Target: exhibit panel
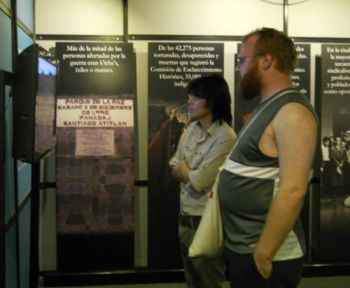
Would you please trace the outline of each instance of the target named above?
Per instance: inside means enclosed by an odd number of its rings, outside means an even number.
[[[319,112],[320,118],[320,153],[319,157],[320,165],[320,176],[321,180],[320,203],[319,251],[317,256],[323,261],[341,262],[350,260],[350,253],[347,247],[350,240],[350,232],[349,228],[350,222],[350,156],[350,58],[350,45],[346,44],[323,44],[321,56],[321,68],[319,72],[321,76]]]
[[[296,43],[297,59],[297,63],[293,73],[291,76],[292,82],[295,88],[299,90],[301,94],[311,100],[310,84],[311,62],[311,48],[310,44],[304,44]]]
[[[186,87],[190,81],[199,77],[215,73],[223,76],[224,50],[223,43],[156,42],[149,43],[148,58],[148,93],[148,177],[148,263],[150,267],[165,268],[172,268],[181,266],[180,251],[177,232],[179,208],[179,182],[171,175],[169,167],[169,160],[175,154],[181,134],[190,121],[187,110],[187,96]]]
[[[60,75],[57,88],[57,124],[56,172],[58,201],[57,206],[57,228],[58,270],[95,270],[133,267],[134,229],[134,136],[135,86],[135,62],[132,44],[105,42],[65,42],[56,44],[57,57],[59,61]]]

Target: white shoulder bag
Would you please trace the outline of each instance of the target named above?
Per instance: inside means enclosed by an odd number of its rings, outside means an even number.
[[[219,205],[218,193],[217,189],[214,189],[212,197],[208,199],[201,220],[189,249],[189,256],[192,257],[215,257],[220,254],[223,248],[223,229],[221,217],[221,213]]]

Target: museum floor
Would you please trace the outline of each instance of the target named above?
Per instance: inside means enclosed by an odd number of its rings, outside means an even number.
[[[350,275],[348,276],[321,277],[311,277],[303,278],[301,283],[298,288],[350,288]],[[153,283],[155,284],[129,284],[119,285],[97,286],[60,286],[54,287],[50,286],[50,287],[55,288],[63,287],[68,288],[127,288],[186,288],[186,285],[183,283],[163,283],[159,284]],[[48,287],[46,286],[39,285],[39,288]],[[226,286],[229,287],[229,285]]]

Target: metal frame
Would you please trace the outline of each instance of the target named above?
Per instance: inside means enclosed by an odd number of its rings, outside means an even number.
[[[4,174],[5,170],[4,163],[5,147],[4,143],[5,141],[4,116],[5,108],[4,110],[5,92],[5,75],[3,71],[0,71],[0,118],[1,116],[0,125],[0,186],[0,245],[0,286],[5,288],[5,269],[2,267],[5,267],[5,207],[5,180]]]
[[[6,259],[5,258],[6,254],[5,249],[6,231],[5,210],[5,157],[6,153],[5,148],[5,85],[12,85],[12,74],[6,71],[0,70],[0,118],[1,116],[0,125],[0,268],[0,287],[5,287],[5,283],[6,279],[5,270]]]
[[[32,166],[32,186],[31,184],[32,189],[30,194],[31,202],[31,210],[30,214],[31,219],[30,226],[30,284],[29,288],[37,288],[39,283],[39,225],[40,187],[40,161],[33,163]]]
[[[214,41],[241,42],[243,35],[157,35],[135,34],[128,34],[125,42],[134,41]],[[47,40],[60,41],[64,40],[81,41],[112,41],[123,42],[124,36],[120,35],[61,35],[41,34],[36,35],[36,40]],[[350,43],[350,38],[328,37],[295,37],[291,36],[292,40],[298,43]]]
[[[13,82],[13,74],[9,72],[0,70],[0,146],[0,268],[0,287],[5,287],[6,281],[6,274],[5,270],[6,258],[5,243],[6,237],[6,233],[14,224],[16,227],[16,276],[17,287],[20,287],[20,276],[19,233],[19,225],[18,227],[19,216],[24,207],[31,198],[31,210],[30,239],[30,288],[38,288],[39,272],[39,209],[40,175],[40,162],[34,163],[32,167],[32,188],[30,193],[20,206],[18,206],[17,171],[16,161],[14,158],[15,200],[15,214],[6,223],[5,216],[5,157],[6,153],[5,140],[5,86],[12,86]]]

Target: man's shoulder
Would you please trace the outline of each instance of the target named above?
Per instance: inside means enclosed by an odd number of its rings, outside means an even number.
[[[318,122],[318,118],[314,108],[311,104],[309,99],[304,95],[301,94],[297,89],[293,88],[288,88],[281,91],[277,93],[277,102],[275,107],[277,107],[275,119],[284,118],[290,118],[296,121],[305,121],[305,118],[315,120]]]
[[[280,101],[283,103],[282,106],[289,105],[294,104],[292,103],[297,103],[303,106],[314,114],[315,114],[315,111],[309,99],[304,95],[294,88],[290,88],[285,90],[285,94],[283,96],[285,97],[281,97]],[[279,93],[283,94],[282,91]]]
[[[278,115],[288,117],[295,118],[295,120],[303,121],[303,118],[311,116],[312,118],[316,118],[316,115],[313,109],[306,105],[302,103],[294,101],[292,101],[286,103],[282,106],[277,114]]]

